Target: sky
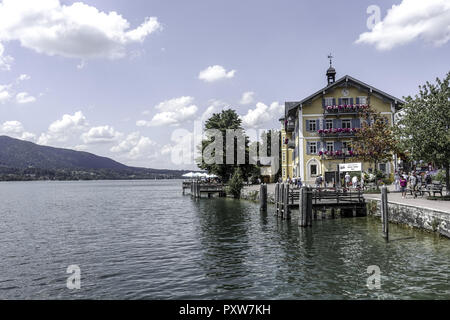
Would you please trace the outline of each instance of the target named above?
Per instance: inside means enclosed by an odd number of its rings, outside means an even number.
[[[0,4],[0,134],[55,147],[69,148],[109,157],[127,165],[163,169],[196,169],[192,158],[186,155],[194,146],[202,124],[212,113],[231,108],[238,112],[246,130],[280,128],[278,120],[284,112],[284,102],[300,100],[326,86],[326,70],[329,65],[328,54],[332,53],[338,78],[349,75],[399,98],[418,93],[418,85],[444,77],[449,70],[450,0],[375,0],[315,1],[281,0],[178,0],[86,0],[81,2],[58,0],[2,0]]]

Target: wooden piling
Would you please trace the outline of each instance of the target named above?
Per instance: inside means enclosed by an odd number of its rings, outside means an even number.
[[[259,193],[260,199],[260,211],[267,211],[267,185],[265,184],[261,184],[260,187],[260,195]]]
[[[274,194],[275,200],[274,198],[275,202],[275,215],[278,215],[279,207],[279,203],[278,199],[279,195],[279,185],[278,181],[275,185],[275,196]]]
[[[382,228],[383,236],[388,242],[389,238],[389,212],[387,194],[387,188],[388,187],[384,186],[381,189],[381,208]]]
[[[311,187],[309,187],[307,188],[306,199],[306,210],[307,222],[307,226],[312,226],[312,206],[313,192]]]
[[[289,191],[290,187],[288,183],[286,183],[284,189],[283,207],[283,219],[290,219],[289,200]]]
[[[299,216],[299,225],[302,227],[307,227],[309,224],[308,217],[308,208],[312,208],[312,202],[310,207],[309,205],[308,207],[308,187],[304,186],[305,187],[302,187],[300,191],[299,208],[300,213]]]

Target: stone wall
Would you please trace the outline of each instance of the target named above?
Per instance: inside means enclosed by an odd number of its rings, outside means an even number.
[[[412,227],[421,229],[440,234],[450,239],[450,214],[445,212],[402,204],[393,203],[389,203],[389,221],[400,224],[407,225]],[[368,200],[368,207],[367,214],[375,216],[381,216],[381,200]]]
[[[255,191],[255,190],[242,189],[240,198],[246,200],[252,201],[259,202],[259,190]],[[267,198],[267,203],[270,203],[275,204],[275,197],[274,193],[268,191],[267,194],[268,200]]]

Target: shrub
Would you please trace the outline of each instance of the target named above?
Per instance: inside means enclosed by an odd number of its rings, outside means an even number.
[[[243,187],[244,183],[243,184],[242,172],[240,168],[237,168],[234,172],[233,176],[229,182],[227,189],[227,193],[231,194],[233,197],[238,198],[240,197],[240,194]]]

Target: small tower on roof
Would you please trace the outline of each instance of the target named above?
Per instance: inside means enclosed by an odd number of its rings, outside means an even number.
[[[327,77],[328,85],[329,85],[335,82],[336,71],[334,67],[332,65],[332,61],[333,55],[332,57],[331,52],[328,56],[328,59],[330,59],[330,66],[327,71],[326,75]]]

